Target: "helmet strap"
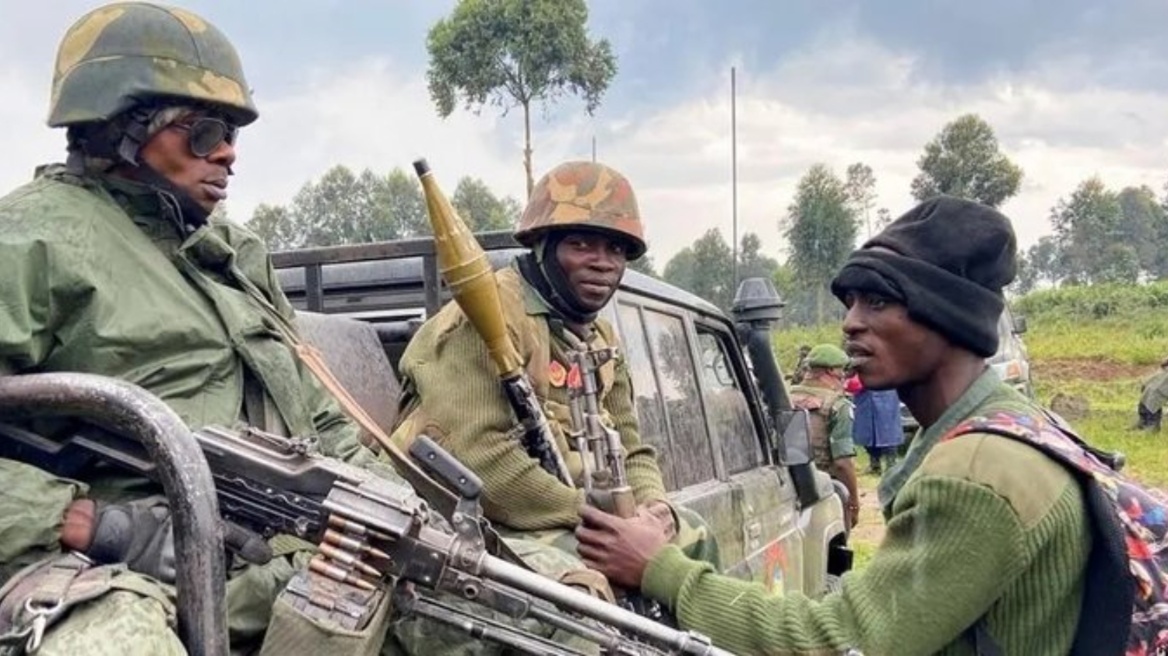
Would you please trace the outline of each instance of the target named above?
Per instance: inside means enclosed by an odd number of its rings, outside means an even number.
[[[530,252],[521,255],[517,260],[520,272],[552,310],[553,314],[569,323],[587,325],[596,320],[598,313],[590,311],[579,303],[571,289],[566,274],[554,253],[564,234],[558,231],[551,231],[541,236]]]

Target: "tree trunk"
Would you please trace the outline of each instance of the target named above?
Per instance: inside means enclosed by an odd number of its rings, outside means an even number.
[[[822,325],[824,322],[824,289],[823,285],[818,285],[816,292],[816,325]]]
[[[527,198],[529,199],[534,188],[532,157],[529,102],[522,102],[523,109],[525,137],[524,164],[526,176],[526,184]]]

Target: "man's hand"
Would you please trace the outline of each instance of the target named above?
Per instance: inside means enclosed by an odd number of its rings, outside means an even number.
[[[125,563],[130,570],[153,577],[166,583],[174,583],[176,576],[174,541],[171,516],[164,496],[154,496],[122,504],[106,504],[87,499],[75,501],[66,511],[61,539],[64,548],[81,552],[100,563]],[[255,564],[264,564],[272,558],[270,547],[257,534],[229,522],[224,522],[224,544],[228,550]]]
[[[635,589],[640,587],[644,571],[652,557],[668,543],[660,517],[648,511],[627,519],[620,518],[589,506],[582,506],[580,510],[582,521],[575,533],[579,542],[578,551],[586,566],[601,572],[615,585]]]
[[[860,515],[860,507],[859,503],[853,502],[850,501],[846,509],[847,520],[849,524],[849,530],[853,529],[858,524]]]

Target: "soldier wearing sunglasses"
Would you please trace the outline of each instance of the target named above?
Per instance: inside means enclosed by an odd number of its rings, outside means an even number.
[[[35,179],[0,200],[0,375],[61,371],[103,374],[141,385],[169,404],[191,428],[244,422],[281,435],[318,435],[325,452],[359,464],[373,459],[357,439],[357,430],[270,325],[294,328],[293,310],[277,285],[263,243],[247,229],[212,217],[213,209],[227,197],[238,131],[258,117],[236,50],[219,30],[188,11],[142,3],[117,3],[94,9],[71,27],[60,44],[52,86],[48,125],[66,129],[67,161],[39,168]],[[51,594],[63,609],[43,631],[39,655],[117,653],[122,656],[185,654],[174,630],[174,549],[168,505],[157,495],[143,496],[143,484],[88,470],[65,478],[17,461],[0,459],[0,638],[26,628],[18,610],[31,596]],[[276,596],[293,572],[293,556],[234,568],[228,587],[232,653],[255,653],[263,640]],[[227,540],[245,560],[264,561],[272,556],[256,536],[228,529]],[[73,568],[105,587],[49,585],[47,571]]]

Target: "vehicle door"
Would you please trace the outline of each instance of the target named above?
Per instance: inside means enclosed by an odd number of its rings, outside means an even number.
[[[771,465],[760,438],[761,415],[752,411],[743,383],[747,374],[741,357],[733,357],[735,346],[726,326],[695,324],[691,311],[624,292],[610,307],[622,340],[632,380],[642,440],[656,447],[663,478],[672,500],[702,515],[717,539],[723,571],[734,576],[760,581],[779,590],[799,590],[802,584],[802,544],[794,492],[782,469]]]

